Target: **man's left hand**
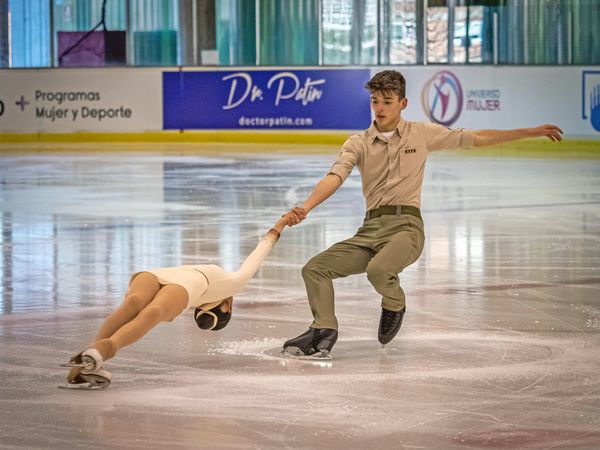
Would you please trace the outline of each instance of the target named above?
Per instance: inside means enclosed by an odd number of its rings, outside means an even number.
[[[562,140],[562,133],[563,133],[562,129],[555,125],[550,124],[546,124],[532,129],[534,137],[540,137],[545,136],[549,138],[552,142],[558,142]]]

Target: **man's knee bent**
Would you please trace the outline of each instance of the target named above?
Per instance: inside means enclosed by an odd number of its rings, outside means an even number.
[[[305,280],[308,278],[312,278],[324,276],[324,277],[331,278],[331,276],[329,273],[329,269],[323,265],[321,261],[318,259],[318,255],[310,260],[303,266],[302,271],[302,275]]]
[[[392,272],[388,269],[384,268],[380,266],[368,266],[366,273],[367,277],[370,283],[375,286],[384,285],[395,282],[397,278],[397,274]]]

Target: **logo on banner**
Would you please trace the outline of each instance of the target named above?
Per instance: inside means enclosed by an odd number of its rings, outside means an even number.
[[[320,99],[323,94],[323,90],[315,87],[326,83],[325,79],[312,80],[308,76],[303,85],[297,75],[291,72],[280,72],[271,77],[266,84],[267,89],[274,89],[276,85],[276,94],[273,105],[277,106],[284,100],[292,99],[300,103],[304,106]],[[264,92],[259,86],[255,85],[251,74],[246,72],[238,72],[223,77],[222,81],[231,81],[227,104],[221,107],[226,110],[236,108],[249,99],[251,102],[264,100]]]
[[[582,71],[582,120],[589,120],[592,127],[598,132],[600,132],[600,71]]]
[[[362,129],[370,123],[368,95],[362,88],[369,78],[370,71],[365,69],[327,70],[280,70],[163,72],[163,128],[168,129],[212,129],[267,128]]]
[[[425,84],[422,90],[421,97],[422,106],[424,111],[431,121],[446,126],[450,126],[457,121],[461,113],[463,106],[463,92],[461,84],[458,78],[450,71],[444,70],[437,73],[429,80]]]

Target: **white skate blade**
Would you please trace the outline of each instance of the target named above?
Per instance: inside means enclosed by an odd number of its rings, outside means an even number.
[[[62,385],[57,386],[62,389],[87,390],[104,389],[110,385],[110,381],[106,378],[99,376],[89,376],[88,374],[86,382],[76,383],[66,383]]]
[[[61,364],[58,366],[63,367],[70,367],[68,368],[77,367],[86,369],[93,368],[95,364],[95,362],[84,362],[78,363],[73,361],[69,361],[68,363]]]
[[[86,390],[103,389],[110,385],[112,376],[109,372],[103,369],[100,369],[93,373],[83,374],[85,373],[79,373],[74,379],[78,382],[68,382],[63,385],[59,385],[58,387],[64,389]]]
[[[315,361],[332,361],[332,357],[326,350],[310,355],[305,355],[299,348],[295,347],[286,347],[281,352],[282,357],[286,358],[302,360]]]
[[[60,385],[57,387],[61,389],[80,390],[90,390],[103,389],[109,386],[110,382],[104,383],[88,382],[83,383],[65,383],[64,385]]]

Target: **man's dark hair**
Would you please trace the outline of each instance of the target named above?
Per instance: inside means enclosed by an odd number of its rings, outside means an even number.
[[[393,93],[398,95],[399,99],[403,99],[405,95],[406,82],[404,77],[400,72],[392,70],[385,70],[374,75],[365,86],[372,94],[376,92],[387,93]]]

